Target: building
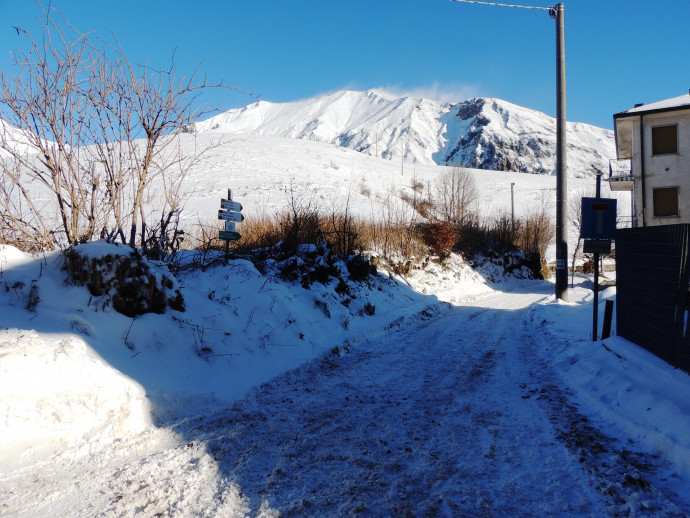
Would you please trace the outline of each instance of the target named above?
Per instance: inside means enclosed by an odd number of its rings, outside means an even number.
[[[690,223],[690,93],[647,105],[637,105],[631,109],[614,115],[614,125],[617,159],[611,161],[609,181],[612,191],[632,191],[631,201],[632,205],[633,225],[641,227],[682,223]]]

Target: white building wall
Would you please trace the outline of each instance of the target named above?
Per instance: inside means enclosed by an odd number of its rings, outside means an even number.
[[[646,226],[685,223],[690,223],[690,110],[685,110],[643,115],[644,139],[644,158],[645,164],[644,173],[646,216]],[[642,175],[640,145],[640,115],[633,116],[632,157],[632,167],[635,179],[634,193],[635,199],[635,208],[638,226],[642,226],[643,222]],[[678,154],[652,156],[652,127],[671,124],[678,124]],[[662,187],[678,187],[679,201],[679,216],[658,217],[654,217],[653,194],[653,189]]]

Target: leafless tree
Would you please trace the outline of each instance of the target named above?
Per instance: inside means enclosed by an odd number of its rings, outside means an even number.
[[[454,167],[440,177],[437,187],[437,205],[441,219],[454,225],[462,227],[466,221],[475,211],[479,196],[475,181],[471,174],[467,169],[459,167]]]
[[[37,3],[45,19],[39,39],[35,39],[25,31],[17,30],[28,43],[28,50],[14,53],[14,75],[1,72],[0,113],[9,124],[3,124],[0,140],[0,167],[4,174],[0,188],[0,209],[11,216],[1,218],[0,236],[15,235],[27,229],[43,241],[50,235],[55,244],[87,241],[98,235],[114,240],[118,238],[134,247],[140,229],[142,247],[147,241],[147,218],[146,201],[153,181],[158,179],[163,188],[163,196],[157,196],[161,222],[172,220],[182,207],[183,194],[180,188],[187,172],[209,153],[224,143],[218,140],[199,145],[195,140],[195,153],[181,153],[180,142],[181,132],[210,110],[198,109],[200,93],[209,88],[237,88],[200,79],[197,71],[188,76],[179,73],[173,60],[167,69],[156,69],[147,64],[133,65],[118,44],[96,41],[78,31],[56,12]],[[42,187],[51,202],[39,207],[34,193]],[[53,222],[56,215],[60,223],[59,230]]]
[[[581,199],[584,197],[594,197],[595,193],[594,189],[581,189],[571,195],[568,205],[568,221],[571,227],[576,230],[578,238],[572,257],[571,287],[574,286],[574,279],[576,267],[576,261],[582,247],[582,239],[580,235],[582,227],[582,206]]]
[[[0,147],[8,159],[1,161],[5,183],[14,184],[13,192],[21,195],[31,216],[43,230],[49,227],[50,211],[39,211],[29,192],[41,187],[50,193],[66,239],[71,242],[90,237],[94,232],[101,207],[91,199],[100,186],[92,168],[84,167],[80,161],[81,129],[91,123],[91,114],[84,104],[81,92],[88,88],[89,69],[91,62],[89,55],[90,43],[87,37],[67,38],[63,31],[43,9],[46,19],[40,40],[35,40],[26,31],[17,31],[29,41],[28,52],[17,51],[13,56],[17,75],[9,76],[3,70],[1,77],[0,103],[2,107],[2,117],[14,127],[4,123]],[[11,201],[3,197],[3,210],[10,209]]]

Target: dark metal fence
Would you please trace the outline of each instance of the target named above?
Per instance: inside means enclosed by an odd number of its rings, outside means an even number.
[[[690,273],[689,247],[690,241],[690,224],[681,224],[616,230],[617,294],[617,334],[643,347],[673,365],[690,372],[690,334],[687,324],[688,317],[687,310]]]

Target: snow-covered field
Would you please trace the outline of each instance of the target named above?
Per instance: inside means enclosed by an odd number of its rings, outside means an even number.
[[[449,172],[450,167],[397,162],[374,157],[324,142],[263,135],[201,133],[195,137],[186,134],[180,135],[182,149],[191,150],[222,138],[224,145],[191,171],[183,184],[182,191],[188,194],[182,217],[182,225],[193,226],[202,223],[209,225],[218,224],[217,215],[221,198],[226,198],[229,187],[234,199],[242,203],[244,216],[251,218],[274,214],[287,209],[293,190],[302,202],[310,202],[327,213],[347,207],[352,215],[378,220],[386,219],[388,212],[415,212],[400,199],[401,192],[412,197],[414,184],[420,183],[433,191],[441,176]],[[545,207],[555,216],[555,176],[469,169],[477,188],[476,210],[483,221],[511,213],[511,183],[513,187],[514,212],[517,218],[531,215]],[[579,203],[580,196],[594,196],[595,179],[568,178],[569,203]],[[610,193],[607,181],[602,181],[602,196],[618,198],[619,214],[630,221],[630,193]],[[578,230],[571,224],[568,233],[569,249],[574,251],[578,236]],[[547,252],[549,262],[555,259],[554,247]],[[242,234],[242,224],[237,229]]]
[[[413,196],[413,188],[423,187],[416,195],[438,197],[439,178],[448,173],[450,167],[435,165],[429,156],[441,145],[452,145],[441,136],[450,122],[433,119],[435,124],[425,124],[419,110],[438,115],[439,107],[431,109],[432,101],[408,98],[395,100],[376,92],[340,92],[329,96],[281,105],[262,103],[239,111],[233,110],[198,124],[196,134],[180,133],[169,149],[179,150],[181,156],[194,156],[201,149],[213,147],[212,151],[191,168],[180,187],[185,199],[180,221],[187,230],[199,225],[218,225],[217,211],[230,188],[234,199],[244,205],[243,213],[248,219],[270,216],[287,208],[293,196],[327,213],[347,208],[355,216],[376,220],[386,219],[389,214],[405,212],[422,219],[400,196]],[[544,208],[555,216],[555,176],[468,168],[478,192],[475,208],[482,222],[514,211],[517,218],[528,216]],[[572,122],[570,133],[572,148],[568,155],[568,203],[577,204],[582,196],[593,196],[596,181],[582,172],[596,161],[602,169],[613,152],[611,135],[600,134],[603,130]],[[544,160],[552,164],[553,138],[538,136],[552,131],[553,120],[545,115],[494,99],[498,104],[490,125],[500,126],[493,135],[482,136],[481,146],[463,153],[483,154],[494,137],[511,141],[514,149],[527,147],[530,135],[540,142],[539,147],[546,154]],[[423,138],[418,153],[412,153],[402,161],[399,153],[400,125],[414,120],[421,126],[415,130]],[[146,195],[150,226],[158,221],[161,215],[155,212],[165,198],[160,176]],[[630,193],[610,193],[607,181],[602,181],[602,197],[617,197],[620,217],[629,222],[630,212]],[[349,147],[336,136],[343,131],[350,131],[352,125],[366,139],[367,145]],[[29,185],[34,200],[46,216],[51,198],[42,185]],[[390,143],[390,152],[378,151],[373,139],[379,122],[381,131],[397,135]],[[305,135],[294,129],[307,124],[312,117],[319,121],[318,130]],[[568,232],[569,248],[574,251],[578,239],[576,227],[570,225]],[[556,250],[547,251],[547,259],[553,262]],[[463,133],[456,127],[453,132],[459,140]],[[473,125],[462,131],[477,133]],[[59,227],[59,215],[54,213],[54,223]]]
[[[621,338],[590,341],[591,292],[584,278],[570,292],[570,303],[556,302],[551,282],[508,280],[492,286],[454,255],[445,267],[433,263],[405,278],[380,274],[366,283],[352,283],[347,297],[330,285],[312,284],[310,289],[261,274],[247,261],[238,260],[180,277],[187,310],[125,318],[82,287],[67,285],[59,254],[33,258],[4,245],[0,251],[0,510],[2,516],[189,516],[514,515],[687,515],[690,511],[687,489],[690,475],[690,378]],[[112,245],[93,244],[85,253],[115,252]],[[601,298],[615,298],[615,289],[607,289]]]

